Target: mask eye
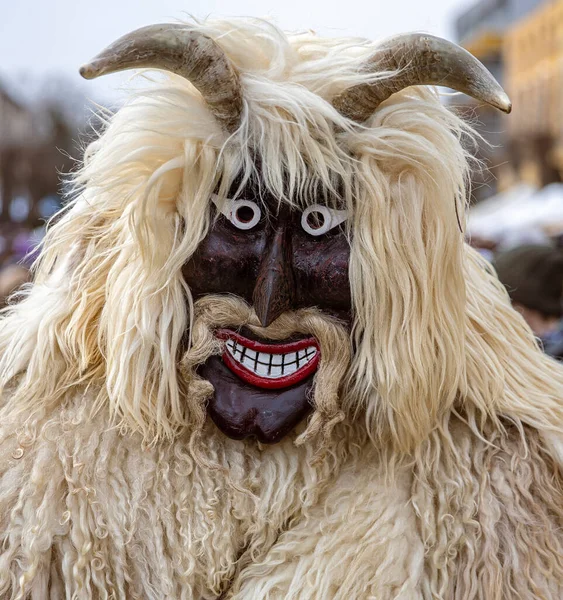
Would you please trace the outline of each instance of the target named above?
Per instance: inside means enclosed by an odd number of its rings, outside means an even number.
[[[302,213],[301,224],[304,231],[313,236],[319,236],[324,234],[343,222],[347,219],[347,211],[343,210],[335,210],[319,204],[316,204],[309,207]]]
[[[237,200],[227,199],[223,202],[220,202],[218,197],[214,196],[213,200],[218,210],[237,228],[241,230],[250,230],[258,224],[261,218],[261,211],[259,206],[254,201],[243,199]]]

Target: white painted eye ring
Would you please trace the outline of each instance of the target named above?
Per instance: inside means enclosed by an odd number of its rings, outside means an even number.
[[[257,225],[261,218],[261,211],[259,206],[255,202],[248,200],[243,199],[239,200],[230,200],[231,206],[229,218],[232,224],[239,229],[244,230],[249,230]],[[242,209],[246,209],[244,208],[250,209],[253,213],[251,218],[242,217]]]
[[[303,211],[301,219],[301,225],[304,231],[313,236],[317,237],[326,233],[346,220],[348,216],[347,211],[343,210],[335,210],[319,204],[314,204]],[[312,218],[314,215],[317,220],[318,226],[312,225]]]
[[[261,210],[258,204],[250,200],[244,199],[237,200],[227,199],[223,202],[220,202],[218,197],[214,196],[213,200],[217,208],[237,229],[244,230],[250,230],[258,224],[261,218]],[[250,209],[253,216],[243,215],[242,209]]]

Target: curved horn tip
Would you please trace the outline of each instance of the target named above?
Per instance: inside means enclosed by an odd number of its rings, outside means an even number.
[[[497,107],[502,111],[507,114],[510,114],[512,110],[512,103],[510,99],[506,93],[504,93],[498,98],[498,102]]]
[[[81,66],[79,70],[79,73],[84,79],[91,80],[97,77],[99,73],[98,71],[92,63],[88,63]]]

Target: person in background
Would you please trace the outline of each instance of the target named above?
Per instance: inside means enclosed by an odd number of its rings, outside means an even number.
[[[493,263],[500,280],[506,287],[515,309],[521,313],[535,334],[542,342],[545,352],[563,361],[563,249],[540,245],[523,245],[497,255]]]

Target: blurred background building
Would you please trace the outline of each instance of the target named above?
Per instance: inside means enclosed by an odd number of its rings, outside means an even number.
[[[507,30],[503,46],[505,81],[514,103],[514,116],[508,121],[507,142],[511,160],[510,168],[503,177],[504,188],[511,185],[515,179],[539,187],[561,180],[563,172],[563,41],[563,0],[542,3],[524,19],[520,19]]]
[[[472,201],[477,205],[470,212],[470,233],[478,240],[486,239],[488,246],[510,247],[520,242],[559,243],[563,230],[563,90],[563,0],[480,0],[460,13],[455,22],[455,30],[459,43],[481,60],[502,84],[513,101],[513,110],[509,117],[469,99],[455,99],[455,103],[472,118],[483,138],[479,148],[479,155],[488,169],[474,172]]]
[[[456,19],[455,26],[458,42],[483,62],[510,95],[514,103],[514,99],[510,89],[512,71],[509,71],[506,56],[506,41],[513,25],[521,21],[538,6],[542,4],[542,0],[482,0],[471,6]],[[475,101],[465,97],[462,101],[468,117],[473,118],[484,139],[480,146],[480,157],[489,169],[474,173],[473,200],[479,201],[509,186],[506,179],[511,177],[506,172],[505,166],[512,163],[509,157],[510,151],[507,146],[507,133],[514,116],[508,117],[490,107],[477,105]]]

